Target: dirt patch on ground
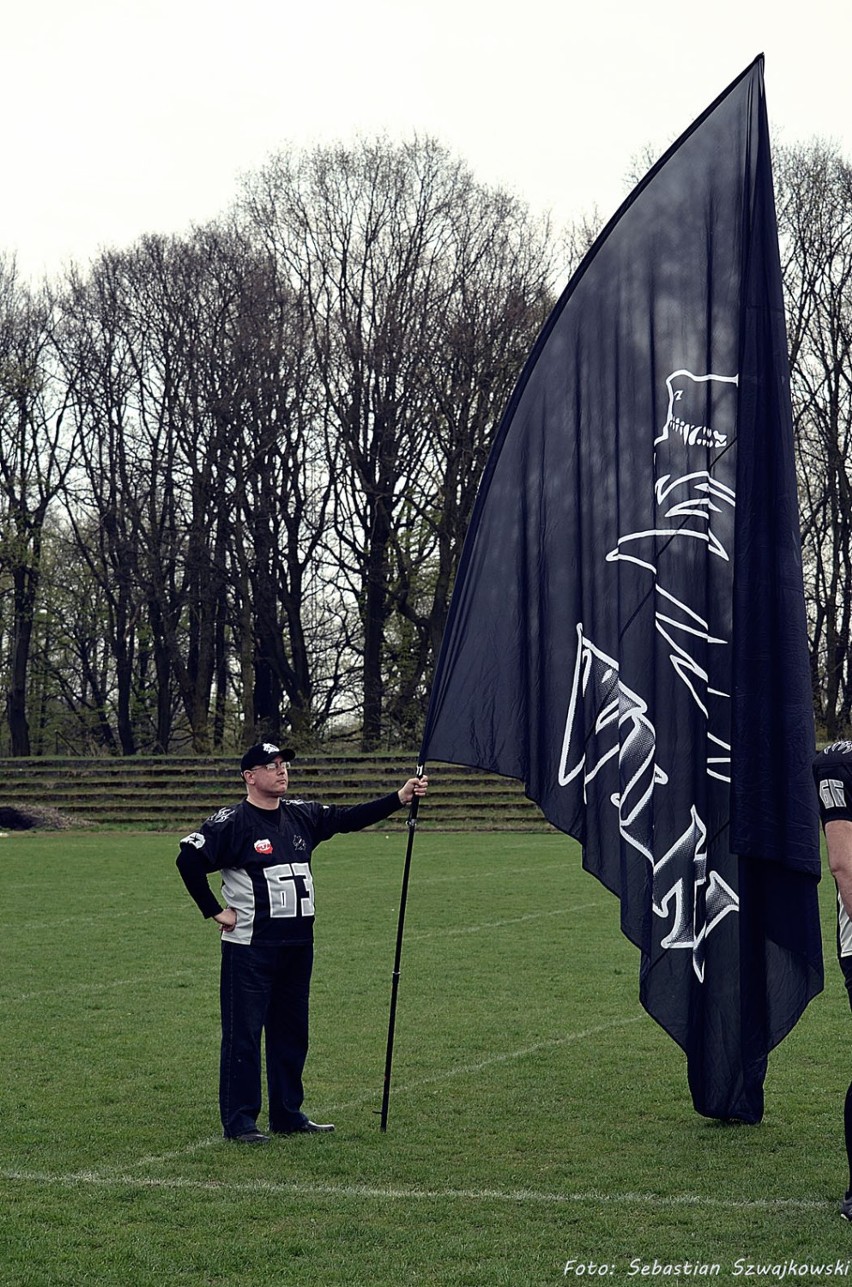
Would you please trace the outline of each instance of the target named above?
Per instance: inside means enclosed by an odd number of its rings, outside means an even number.
[[[27,831],[36,829],[47,830],[60,830],[89,825],[83,820],[71,818],[52,808],[27,805],[25,806],[0,806],[0,830],[9,832],[16,831]]]

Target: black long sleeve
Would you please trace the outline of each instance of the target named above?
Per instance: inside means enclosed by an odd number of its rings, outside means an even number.
[[[184,846],[177,857],[176,864],[187,890],[199,908],[205,918],[210,918],[218,914],[223,908],[211,890],[208,881],[209,870],[200,850]]]

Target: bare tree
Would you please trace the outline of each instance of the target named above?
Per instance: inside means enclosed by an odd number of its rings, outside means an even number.
[[[322,631],[309,617],[310,586],[327,518],[331,481],[324,460],[321,427],[322,409],[303,298],[266,254],[260,253],[237,229],[229,230],[230,255],[219,264],[235,291],[218,388],[212,392],[232,427],[233,442],[228,549],[231,568],[232,631],[241,661],[245,740],[282,737],[286,725],[301,748],[316,736],[323,717],[317,650]]]
[[[452,438],[467,418],[474,439],[491,431],[520,364],[519,346],[500,333],[516,330],[520,313],[528,341],[530,313],[539,324],[545,269],[530,267],[543,252],[544,237],[509,196],[477,186],[468,168],[430,138],[393,146],[381,139],[352,147],[320,147],[307,154],[281,153],[246,183],[241,215],[305,301],[318,377],[326,406],[327,469],[335,484],[328,558],[337,561],[340,598],[357,605],[359,630],[345,639],[361,658],[364,748],[374,747],[383,734],[389,705],[400,711],[423,676],[440,622],[459,535],[453,509],[467,504],[469,487],[439,462],[446,445],[466,472],[479,475],[483,443]],[[439,601],[434,612],[419,601],[413,587],[449,522],[440,574],[431,573]],[[417,632],[416,660],[393,690],[394,654],[411,656],[394,615],[402,613]],[[465,384],[469,404],[460,418],[451,400]],[[520,263],[513,279],[505,257],[510,246]],[[424,500],[431,482],[444,490]],[[426,523],[428,529],[412,535],[414,526]],[[418,595],[429,580],[420,576]]]
[[[50,367],[50,308],[45,295],[33,292],[19,281],[14,264],[0,259],[0,499],[0,565],[10,580],[13,606],[6,707],[11,753],[15,756],[29,756],[31,745],[27,706],[30,659],[42,568],[44,532],[49,512],[62,489],[71,465],[72,447],[63,424],[64,401],[62,390]]]
[[[802,536],[810,630],[811,664],[817,720],[830,738],[848,729],[852,696],[852,463],[852,168],[831,145],[817,140],[809,145],[779,149],[775,166],[791,368],[791,376],[802,509]]]
[[[100,633],[114,660],[114,703],[109,703],[106,691],[94,697],[100,703],[103,745],[112,750],[116,742],[108,709],[113,704],[117,738],[122,754],[131,755],[137,752],[139,741],[140,694],[137,682],[138,628],[144,606],[139,563],[141,532],[140,497],[145,494],[149,462],[138,454],[138,439],[132,430],[133,394],[138,369],[132,355],[137,341],[127,291],[124,256],[106,252],[85,276],[72,268],[58,298],[59,321],[54,333],[58,359],[71,392],[71,411],[78,425],[78,448],[74,471],[68,481],[67,517],[75,546],[67,561],[82,571],[78,581],[86,594],[100,604]],[[168,742],[168,704],[163,700],[154,743],[164,749]],[[88,649],[83,629],[76,645],[84,671]],[[80,622],[89,618],[88,604],[81,605]]]
[[[215,743],[212,695],[217,676],[221,682],[227,597],[228,493],[235,430],[231,423],[222,354],[233,295],[210,269],[211,247],[199,241],[150,237],[126,252],[103,255],[83,288],[71,291],[67,309],[76,319],[70,362],[80,361],[78,413],[86,428],[83,457],[88,489],[88,511],[97,521],[100,547],[95,560],[110,601],[117,665],[132,678],[131,645],[144,624],[157,696],[155,750],[167,751],[173,735],[173,692],[178,692],[193,747],[203,753]],[[136,660],[137,673],[150,659],[140,650]],[[121,738],[125,753],[133,748],[132,733]],[[132,685],[122,684],[122,708]]]
[[[390,693],[385,720],[388,731],[413,737],[425,717],[426,681],[435,662],[446,622],[450,594],[480,479],[494,435],[526,358],[554,302],[553,291],[554,260],[547,223],[532,219],[524,205],[507,193],[471,186],[460,209],[455,210],[451,253],[447,254],[448,298],[444,311],[435,317],[428,364],[425,370],[418,467],[392,537],[395,559],[390,586],[394,604],[405,625],[397,629],[398,648],[386,656]]]

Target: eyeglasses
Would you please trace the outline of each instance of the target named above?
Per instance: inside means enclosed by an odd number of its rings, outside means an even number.
[[[271,772],[276,772],[283,768],[285,770],[289,771],[290,766],[289,762],[282,761],[272,762],[259,766]]]

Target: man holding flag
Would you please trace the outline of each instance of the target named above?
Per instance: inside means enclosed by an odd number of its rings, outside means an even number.
[[[331,1132],[333,1124],[312,1122],[302,1111],[303,1091],[302,1076],[308,1049],[309,990],[313,965],[314,887],[310,860],[316,846],[336,835],[370,827],[427,793],[427,778],[410,778],[400,789],[372,801],[345,808],[287,797],[292,750],[265,741],[247,749],[239,766],[246,792],[244,801],[223,807],[181,841],[177,865],[187,889],[204,916],[219,927],[222,937],[220,988],[222,1035],[220,1065],[220,1111],[225,1138],[249,1145],[268,1144],[269,1134],[258,1130],[257,1119],[261,1105],[261,1039],[264,1035],[271,1134]],[[224,909],[208,884],[209,875],[221,871]]]

